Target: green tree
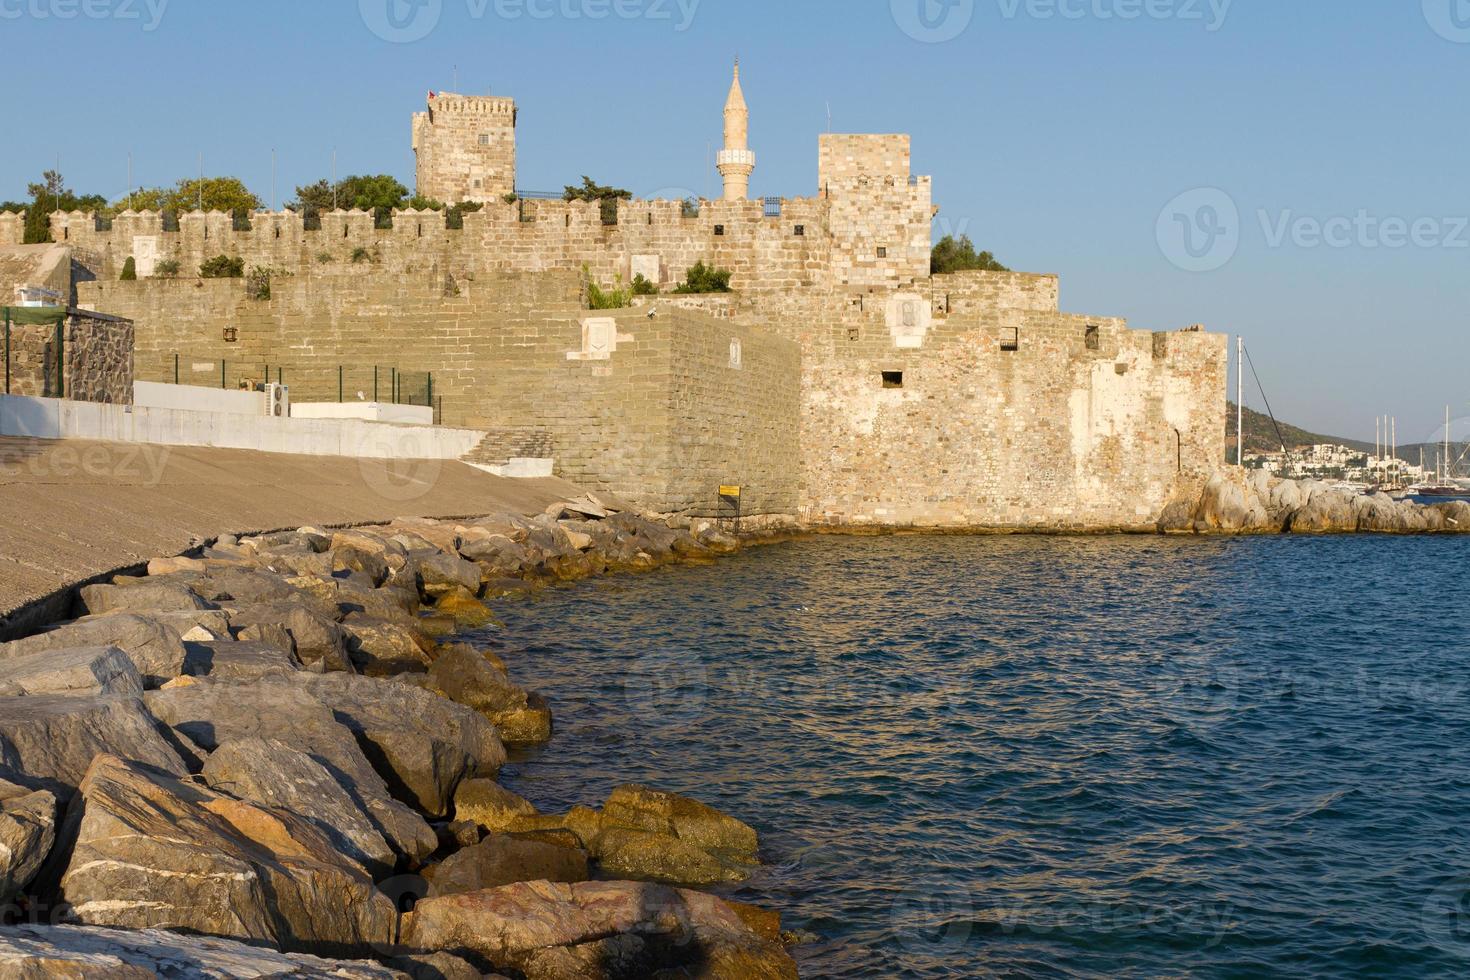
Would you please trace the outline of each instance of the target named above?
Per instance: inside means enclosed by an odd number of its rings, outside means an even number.
[[[340,207],[371,211],[402,208],[409,197],[408,189],[395,178],[388,175],[350,176],[339,182],[337,190],[337,197]]]
[[[129,255],[125,262],[120,277],[120,281],[137,281],[137,276],[135,258]]]
[[[108,210],[106,199],[100,195],[77,195],[66,188],[62,175],[56,171],[45,171],[40,182],[29,184],[26,190],[32,201],[23,206],[26,213],[25,244],[37,244],[51,241],[50,226],[50,215],[57,211],[86,211],[105,214]]]
[[[730,281],[732,276],[731,270],[718,269],[701,261],[687,271],[686,281],[677,287],[674,292],[680,294],[726,293],[731,291]]]
[[[139,189],[115,202],[112,207],[118,211],[130,207],[134,210],[169,211],[178,214],[202,209],[206,211],[247,212],[263,207],[261,200],[247,188],[242,181],[235,177],[185,178],[172,187],[163,187]]]
[[[200,268],[200,278],[242,278],[244,274],[244,258],[219,255],[203,263]]]
[[[590,202],[612,200],[628,200],[632,198],[632,193],[628,190],[599,185],[588,176],[583,175],[583,186],[566,185],[563,198],[567,202],[579,201]]]
[[[938,275],[962,271],[980,270],[985,271],[1006,272],[1010,270],[996,260],[993,254],[987,251],[976,253],[974,246],[968,236],[962,236],[957,240],[951,235],[946,235],[933,249],[931,260],[931,274]]]

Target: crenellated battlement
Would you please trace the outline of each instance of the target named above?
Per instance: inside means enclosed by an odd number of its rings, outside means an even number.
[[[429,113],[434,114],[457,114],[479,116],[499,116],[515,118],[516,104],[514,99],[507,97],[485,96],[466,96],[453,93],[440,93],[428,101]]]
[[[16,245],[23,244],[26,216],[26,212],[2,212],[0,216],[0,246]]]

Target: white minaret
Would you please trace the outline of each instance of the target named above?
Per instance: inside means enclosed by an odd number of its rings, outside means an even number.
[[[718,155],[718,170],[724,181],[724,201],[746,200],[749,195],[750,180],[756,165],[756,156],[749,148],[749,112],[740,82],[739,62],[737,57],[734,70],[734,79],[724,111],[724,147]]]

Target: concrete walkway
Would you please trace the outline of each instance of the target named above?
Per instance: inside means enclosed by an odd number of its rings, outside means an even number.
[[[538,514],[557,500],[579,495],[575,486],[559,479],[507,480],[458,462],[431,460],[386,461],[270,454],[243,450],[0,438],[0,634],[25,624],[11,620],[19,608],[113,570],[189,549],[198,540],[229,533],[386,521],[398,517],[467,517],[502,511]]]

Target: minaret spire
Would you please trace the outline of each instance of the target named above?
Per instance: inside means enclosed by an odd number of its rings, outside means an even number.
[[[749,110],[744,97],[740,79],[740,63],[736,56],[732,84],[724,111],[724,148],[718,156],[718,169],[724,180],[724,198],[727,202],[748,199],[750,179],[756,164],[755,154],[749,149]]]

